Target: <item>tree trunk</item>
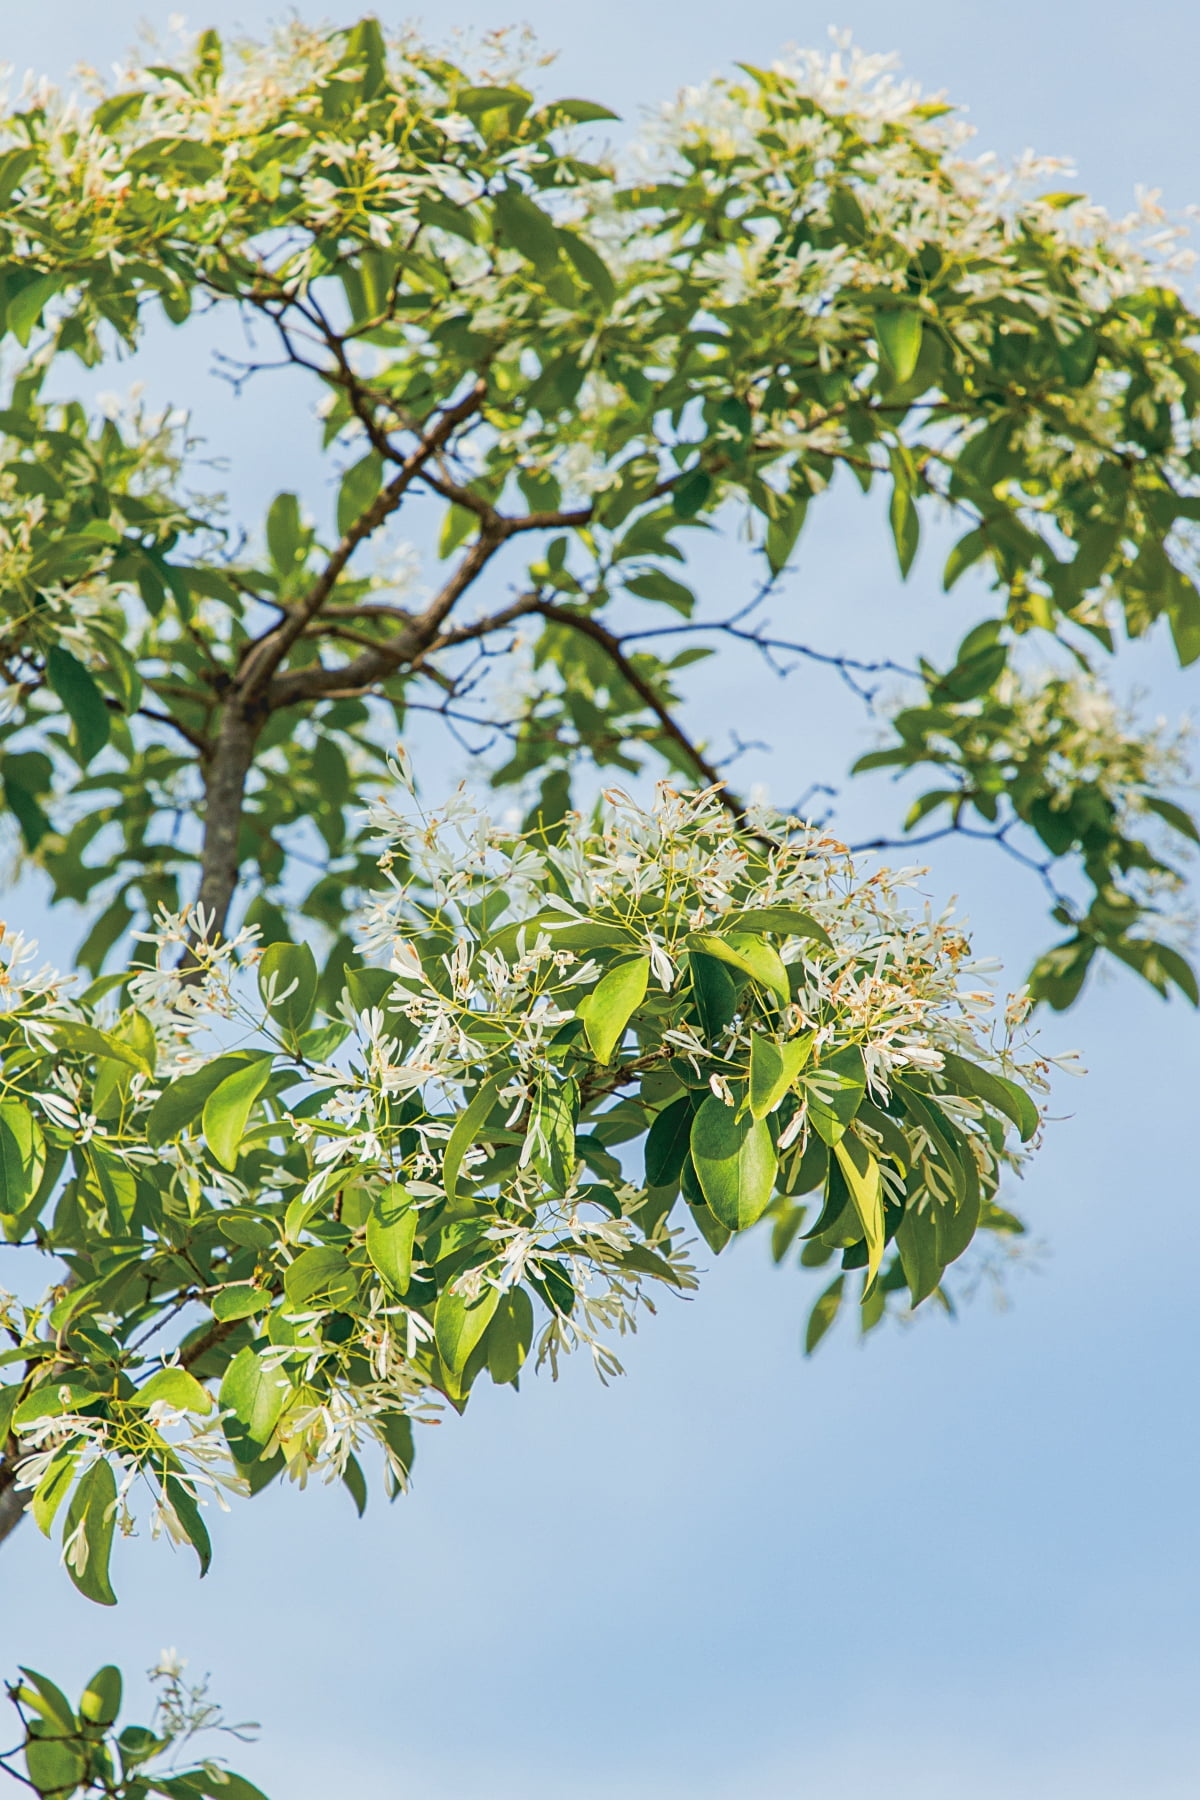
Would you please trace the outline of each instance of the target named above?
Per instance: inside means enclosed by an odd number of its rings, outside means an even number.
[[[245,783],[253,761],[256,744],[267,714],[262,701],[247,702],[240,695],[232,698],[225,710],[211,763],[206,773],[204,825],[200,883],[197,895],[197,911],[203,910],[205,935],[211,936],[223,931],[237,886],[239,863],[238,849],[242,819]]]

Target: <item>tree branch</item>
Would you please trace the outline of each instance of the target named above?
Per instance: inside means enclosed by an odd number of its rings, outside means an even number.
[[[257,640],[244,657],[237,682],[248,697],[264,690],[295,642],[325,605],[357,547],[371,536],[397,507],[428,459],[446,443],[456,428],[480,408],[486,388],[480,380],[459,401],[444,410],[434,427],[421,437],[416,448],[405,457],[394,479],[383,487],[360,517],[347,529],[318,578],[300,603],[289,608],[283,621]]]
[[[602,647],[621,676],[658,720],[665,734],[685,755],[708,786],[718,788],[720,801],[739,823],[745,822],[746,804],[726,786],[718,770],[711,764],[678,724],[669,708],[652,686],[639,672],[625,653],[620,639],[595,619],[540,599],[529,609],[556,623],[578,631]]]

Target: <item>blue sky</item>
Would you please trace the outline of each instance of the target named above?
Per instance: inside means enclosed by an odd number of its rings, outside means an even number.
[[[277,1800],[353,1793],[362,1800],[795,1800],[1010,1800],[1182,1800],[1195,1794],[1200,1741],[1195,1422],[1197,1203],[1194,1143],[1198,1029],[1193,1015],[1118,978],[1045,1027],[1048,1047],[1082,1049],[1089,1078],[1063,1085],[1059,1123],[1018,1197],[1044,1251],[1011,1285],[1007,1312],[982,1295],[955,1326],[932,1319],[859,1345],[840,1332],[810,1365],[798,1356],[807,1278],[772,1270],[755,1240],[720,1261],[694,1303],[667,1306],[627,1349],[627,1379],[604,1391],[582,1366],[514,1395],[487,1390],[465,1418],[423,1435],[415,1493],[390,1510],[377,1497],[360,1525],[343,1493],[272,1493],[216,1525],[217,1564],[201,1586],[189,1561],[143,1541],[119,1553],[117,1612],[103,1613],[75,1595],[31,1527],[0,1551],[0,1668],[25,1660],[75,1682],[110,1657],[137,1671],[175,1643],[236,1715],[262,1719],[262,1742],[236,1759]],[[866,48],[899,50],[909,73],[967,105],[982,147],[1010,156],[1029,146],[1075,156],[1083,185],[1120,211],[1141,181],[1178,207],[1200,198],[1200,139],[1193,123],[1200,12],[1162,0],[1102,16],[1083,0],[935,3],[905,10],[871,0],[836,14]],[[762,60],[787,41],[822,42],[829,14],[760,0],[728,5],[562,4],[520,8],[560,56],[556,87],[609,101],[627,115],[736,59]],[[837,496],[776,616],[832,648],[948,644],[973,618],[965,592],[942,598],[928,558],[903,590],[879,522]],[[804,673],[783,689],[749,664],[696,684],[692,720],[717,736],[726,717],[770,745],[751,766],[784,799],[812,778],[836,780],[861,740],[834,687]],[[105,66],[146,14],[165,25],[168,7],[49,0],[6,13],[0,56],[59,75],[81,56]],[[977,854],[939,860],[925,890],[966,895],[979,943],[1020,970],[1042,929],[1038,902],[1010,871]],[[236,485],[251,495],[295,483],[321,499],[283,394],[238,415]],[[219,418],[201,358],[182,366],[163,347],[145,365],[152,390]],[[1172,716],[1196,702],[1196,684],[1149,647],[1124,672]],[[280,8],[214,1],[189,22],[260,25]],[[731,551],[706,563],[706,596],[718,607],[743,573]],[[505,6],[455,1],[437,25],[506,23]],[[883,818],[879,788],[853,814]]]

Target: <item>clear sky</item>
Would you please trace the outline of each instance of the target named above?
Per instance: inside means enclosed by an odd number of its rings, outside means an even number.
[[[1062,1117],[1018,1198],[1044,1251],[1011,1285],[1007,1312],[982,1295],[954,1326],[935,1319],[858,1344],[840,1331],[810,1365],[799,1358],[799,1325],[813,1290],[798,1273],[773,1271],[755,1239],[721,1260],[693,1304],[667,1306],[627,1349],[627,1379],[604,1391],[581,1365],[560,1384],[481,1394],[465,1420],[422,1435],[415,1493],[389,1510],[377,1497],[360,1525],[344,1492],[272,1493],[217,1524],[214,1572],[199,1586],[191,1560],[144,1541],[117,1553],[121,1607],[107,1614],[77,1597],[29,1525],[0,1552],[0,1670],[24,1661],[75,1682],[109,1658],[136,1672],[175,1643],[236,1715],[262,1719],[263,1741],[237,1762],[279,1800],[839,1800],[1195,1800],[1200,1749],[1200,1566],[1196,1554],[1197,1179],[1193,1127],[1200,1044],[1194,1015],[1118,978],[1044,1030],[1049,1048],[1081,1047],[1091,1074],[1061,1092]],[[966,104],[984,149],[1072,154],[1084,185],[1120,211],[1142,182],[1179,207],[1200,199],[1200,138],[1194,122],[1200,10],[1176,0],[1099,10],[1092,0],[928,0],[921,8],[845,0],[834,20],[870,49],[898,49],[910,74]],[[562,52],[554,86],[612,103],[627,116],[736,59],[763,60],[788,41],[823,41],[829,14],[770,1],[533,1],[517,12]],[[940,598],[932,565],[901,590],[883,533],[839,499],[776,616],[833,649],[943,644],[972,619],[962,596]],[[692,719],[716,735],[727,717],[764,743],[752,766],[781,799],[845,769],[860,722],[840,723],[839,695],[806,675],[784,690],[747,665],[697,687]],[[77,59],[111,63],[144,15],[165,26],[170,9],[113,0],[7,0],[0,58],[62,76]],[[979,857],[939,861],[926,890],[969,893],[978,942],[1020,968],[1043,927],[1036,903],[1009,871]],[[313,480],[281,400],[250,403],[239,420],[237,486],[251,495]],[[1172,715],[1195,703],[1197,687],[1152,650],[1130,660],[1127,671]],[[148,370],[154,388],[216,414],[202,367],[157,357]],[[259,26],[282,10],[258,0],[213,0],[188,22]],[[435,25],[508,23],[507,0],[448,0]],[[716,605],[739,572],[718,556],[705,576]]]

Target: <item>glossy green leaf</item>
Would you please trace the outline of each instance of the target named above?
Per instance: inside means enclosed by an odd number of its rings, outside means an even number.
[[[26,1685],[21,1692],[22,1703],[37,1710],[42,1718],[67,1735],[77,1731],[78,1723],[74,1710],[61,1689],[47,1677],[22,1665],[20,1671]]]
[[[212,1298],[211,1305],[214,1318],[220,1322],[230,1322],[253,1316],[268,1309],[272,1299],[269,1293],[248,1283],[238,1283],[222,1287]]]
[[[575,1140],[575,1123],[578,1112],[578,1087],[573,1079],[560,1081],[546,1075],[538,1083],[530,1113],[526,1141],[530,1159],[550,1188],[560,1194],[565,1193],[573,1177],[576,1159]]]
[[[508,185],[493,197],[493,206],[501,240],[514,248],[542,274],[550,272],[558,261],[560,250],[559,232],[547,215],[515,185]]]
[[[393,1290],[400,1295],[406,1293],[411,1279],[414,1241],[418,1218],[416,1207],[408,1190],[399,1184],[391,1184],[373,1199],[366,1226],[366,1246],[371,1262]]]
[[[978,1097],[1007,1117],[1015,1124],[1023,1141],[1028,1142],[1036,1132],[1041,1119],[1038,1108],[1026,1090],[1007,1078],[999,1076],[950,1052],[943,1052],[943,1066],[948,1084],[953,1091]]]
[[[809,1117],[818,1135],[831,1147],[837,1143],[854,1117],[865,1094],[866,1080],[861,1051],[855,1046],[851,1046],[822,1061],[804,1080]]]
[[[723,963],[747,976],[774,995],[781,1005],[787,1005],[790,995],[787,971],[777,951],[770,945],[747,933],[724,935],[705,932],[691,934],[687,940],[688,947]]]
[[[67,1021],[54,1024],[54,1034],[63,1048],[85,1056],[106,1058],[142,1073],[150,1074],[149,1062],[132,1045],[83,1022]]]
[[[1164,820],[1172,829],[1200,845],[1200,831],[1193,816],[1183,808],[1161,796],[1155,795],[1143,795],[1140,802],[1146,809]]]
[[[187,1484],[176,1475],[168,1475],[164,1483],[164,1497],[173,1510],[184,1533],[197,1555],[201,1578],[207,1573],[212,1561],[212,1545],[199,1503]]]
[[[339,487],[337,509],[337,529],[344,537],[367,512],[379,493],[383,478],[383,462],[377,451],[372,450],[347,470]]]
[[[502,1385],[515,1383],[531,1346],[534,1333],[534,1319],[532,1303],[528,1294],[523,1288],[513,1287],[501,1295],[487,1331],[487,1356],[489,1373],[494,1383]]]
[[[833,943],[824,927],[808,913],[791,906],[769,904],[761,907],[736,909],[721,916],[720,923],[723,931],[745,934],[769,933],[780,936],[812,939],[826,948],[833,949]]]
[[[439,1295],[434,1312],[435,1339],[439,1355],[452,1373],[461,1374],[474,1350],[481,1340],[499,1305],[500,1291],[489,1283],[483,1283],[478,1296],[469,1298],[448,1288]]]
[[[612,306],[616,297],[616,286],[610,269],[596,250],[575,232],[560,228],[558,235],[559,245],[585,284],[597,296],[605,310]]]
[[[885,1241],[885,1225],[881,1179],[878,1163],[861,1139],[852,1133],[846,1133],[833,1145],[834,1153],[842,1169],[867,1247],[868,1260],[867,1264],[868,1286],[874,1282],[881,1265]]]
[[[889,519],[899,567],[902,578],[907,577],[919,547],[920,523],[917,508],[910,486],[898,478],[894,480],[889,510]]]
[[[30,1198],[32,1187],[27,1159],[13,1127],[17,1124],[16,1120],[11,1122],[0,1111],[0,1213],[14,1217],[22,1211]]]
[[[317,994],[318,972],[314,956],[308,945],[285,942],[268,945],[257,968],[259,990],[273,1020],[292,1033],[303,1032],[311,1017]]]
[[[685,1094],[670,1103],[656,1116],[647,1136],[645,1150],[645,1171],[647,1186],[658,1188],[678,1184],[684,1163],[689,1153],[694,1104],[690,1095]]]
[[[109,1563],[116,1520],[117,1494],[115,1476],[107,1460],[97,1460],[81,1475],[70,1501],[63,1526],[64,1561],[73,1583],[86,1597],[101,1605],[115,1605],[117,1600],[109,1579]]]
[[[221,1407],[229,1416],[225,1422],[225,1432],[239,1461],[251,1461],[270,1440],[280,1416],[289,1390],[286,1376],[277,1368],[268,1368],[253,1348],[245,1345],[233,1358],[222,1380],[219,1397]]]
[[[147,1139],[153,1147],[159,1147],[178,1136],[201,1115],[206,1102],[215,1089],[232,1073],[247,1067],[251,1060],[244,1054],[239,1053],[217,1058],[212,1062],[167,1084],[152,1108],[146,1126]]]
[[[896,1243],[909,1292],[911,1304],[914,1309],[933,1293],[941,1280],[944,1268],[938,1253],[937,1233],[933,1215],[933,1202],[927,1199],[919,1206],[911,1202],[907,1205],[896,1231]]]
[[[897,384],[902,385],[908,382],[915,373],[920,354],[922,339],[922,316],[914,307],[881,309],[875,314],[874,325],[877,342],[888,371]]]
[[[783,1097],[792,1087],[811,1054],[814,1033],[808,1032],[781,1046],[763,1034],[755,1034],[751,1041],[749,1088],[749,1103],[752,1116],[760,1120],[772,1113]]]
[[[448,1201],[457,1199],[459,1178],[465,1156],[478,1140],[480,1132],[494,1106],[498,1089],[503,1083],[503,1076],[491,1076],[478,1086],[470,1101],[460,1114],[447,1142],[443,1157],[443,1185]]]
[[[64,1800],[79,1787],[85,1777],[86,1757],[82,1744],[74,1739],[53,1737],[41,1738],[33,1737],[26,1743],[24,1755],[28,1779],[38,1793]]]
[[[282,492],[275,497],[268,511],[266,529],[268,546],[273,564],[280,573],[285,575],[291,571],[301,553],[302,541],[302,527],[298,497],[292,492]]]
[[[812,1307],[807,1324],[805,1336],[805,1355],[811,1355],[835,1321],[841,1305],[845,1281],[845,1275],[839,1275],[824,1291]]]
[[[86,766],[108,742],[110,731],[109,713],[100,690],[87,667],[62,646],[54,645],[46,655],[46,672],[48,683],[62,703],[72,722],[75,744],[82,763]]]
[[[134,1398],[140,1407],[147,1408],[157,1402],[164,1402],[170,1407],[205,1415],[213,1409],[213,1399],[205,1387],[183,1367],[168,1366],[154,1373],[138,1390]]]
[[[735,1110],[712,1094],[705,1099],[696,1113],[691,1132],[691,1157],[704,1199],[716,1219],[730,1231],[741,1231],[756,1223],[765,1211],[773,1193],[777,1162],[769,1129],[765,1122],[737,1116]]]
[[[251,1111],[268,1084],[274,1060],[270,1053],[263,1053],[241,1068],[226,1076],[212,1091],[204,1102],[202,1114],[203,1131],[211,1153],[224,1168],[231,1171],[236,1165]]]
[[[577,1016],[583,1019],[589,1045],[600,1062],[610,1063],[632,1016],[645,997],[650,969],[649,957],[640,957],[631,962],[619,964],[603,976],[577,1007]]]
[[[338,1250],[314,1247],[302,1251],[288,1267],[284,1276],[284,1289],[287,1306],[297,1312],[345,1308],[357,1299],[359,1285],[357,1276],[344,1255]]]

